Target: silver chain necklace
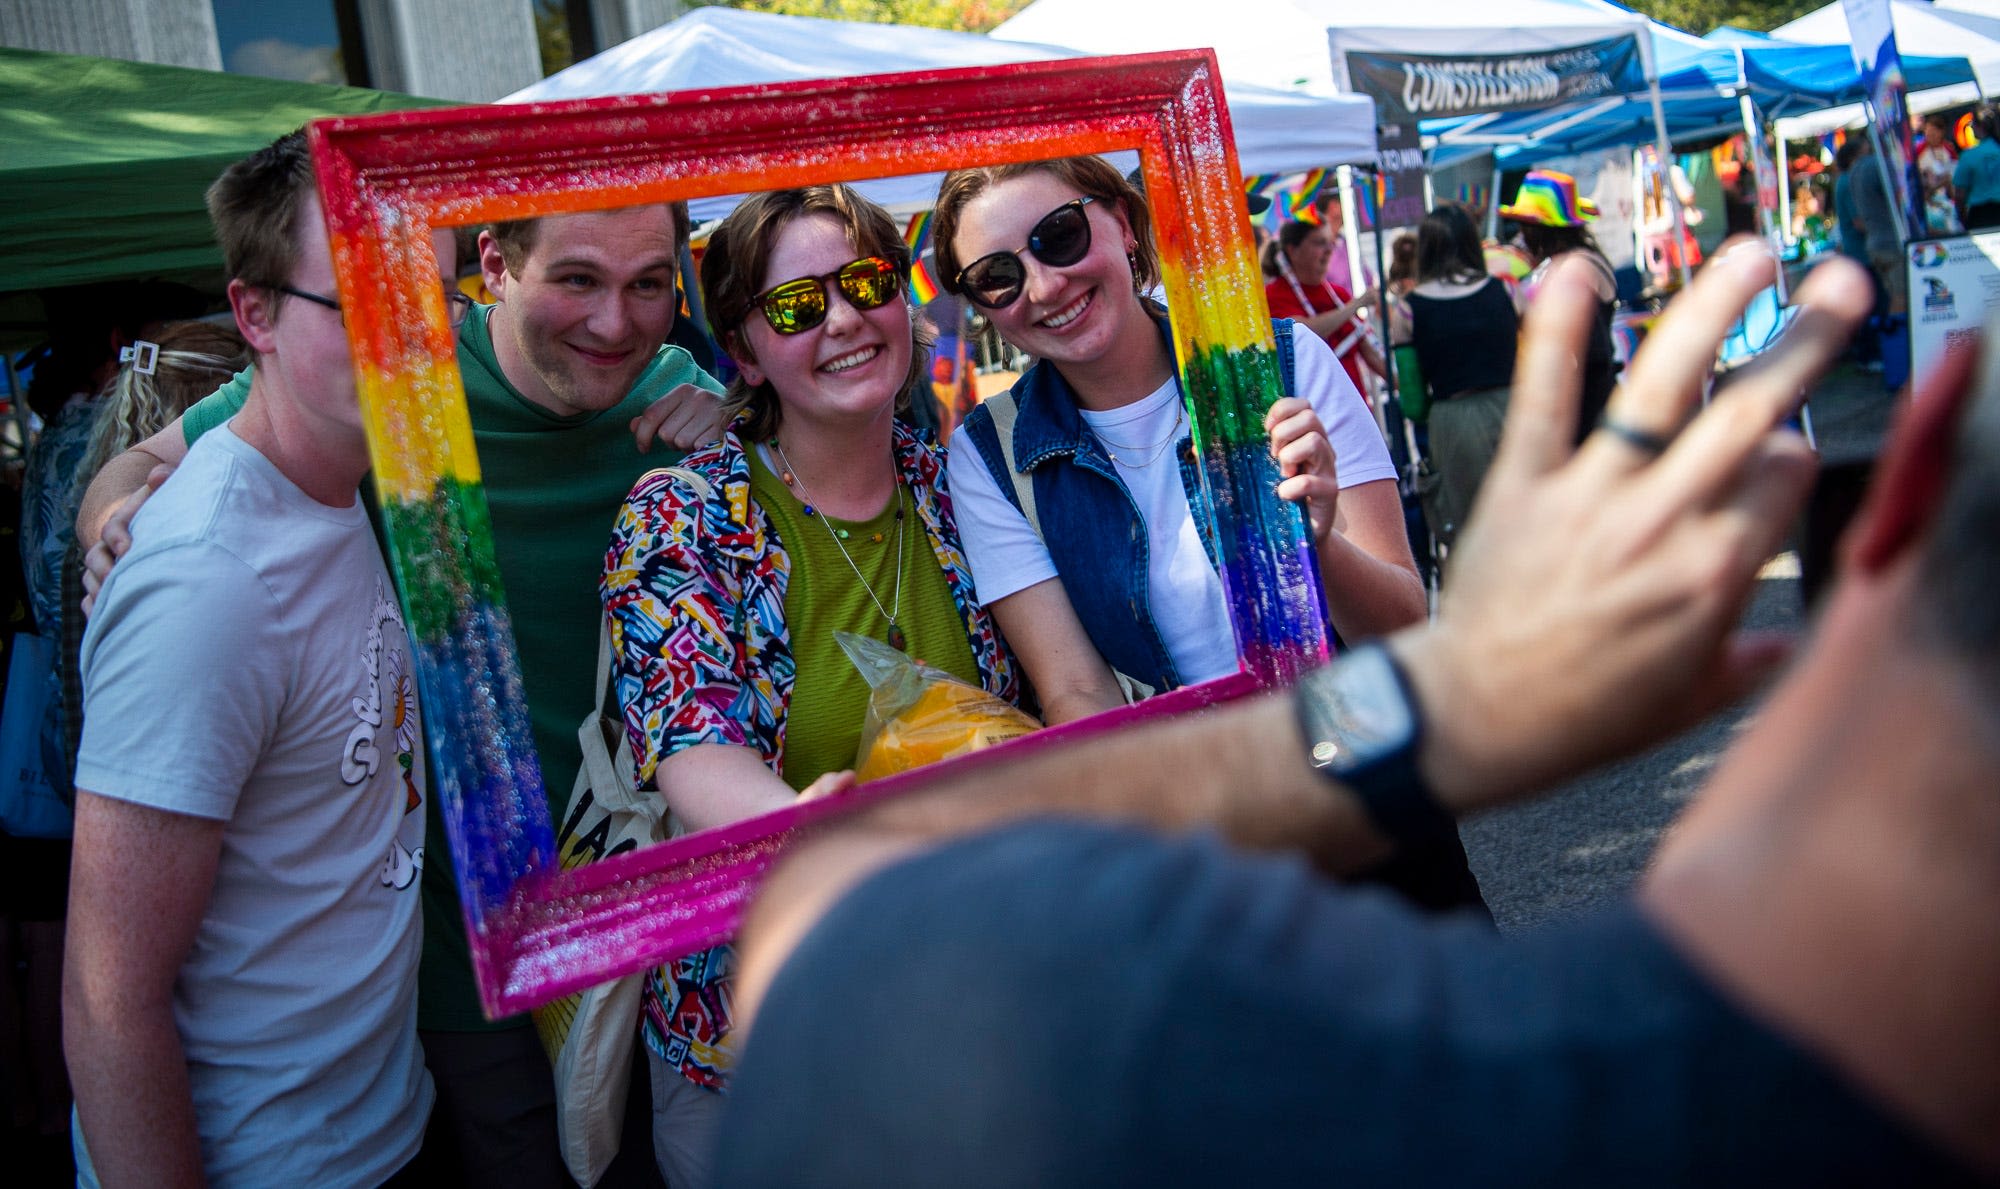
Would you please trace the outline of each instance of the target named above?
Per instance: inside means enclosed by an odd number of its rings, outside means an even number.
[[[907,640],[898,623],[905,557],[903,552],[905,519],[903,489],[900,479],[896,481],[896,582],[892,608],[884,606],[846,549],[842,540],[845,530],[836,530],[817,508],[818,502],[798,475],[775,434],[768,443],[776,450],[784,468],[779,478],[789,487],[796,486],[804,497],[803,504],[805,516],[820,521],[871,602],[888,623],[887,642],[897,650],[907,650]]]
[[[1114,442],[1105,437],[1101,433],[1097,435],[1100,443],[1104,446],[1106,454],[1114,464],[1120,463],[1133,469],[1142,469],[1157,461],[1166,450],[1179,439],[1181,429],[1185,423],[1185,407],[1177,404],[1175,421],[1168,434],[1157,443],[1142,445],[1131,445]],[[1129,456],[1122,460],[1114,449],[1132,451],[1146,451],[1148,456],[1142,461],[1133,461]]]

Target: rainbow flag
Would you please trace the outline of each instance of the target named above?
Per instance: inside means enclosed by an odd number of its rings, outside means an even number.
[[[1273,199],[1261,214],[1250,216],[1252,224],[1273,235],[1277,233],[1282,223],[1284,203]],[[1244,181],[1244,191],[1246,199],[1260,194],[1278,180],[1279,174],[1247,176]]]
[[[1319,222],[1319,214],[1313,207],[1313,203],[1331,176],[1330,171],[1322,168],[1313,170],[1304,175],[1284,204],[1291,219],[1313,223]]]
[[[930,210],[926,210],[911,217],[904,234],[905,243],[909,248],[913,259],[922,256],[928,244],[934,212]]]
[[[925,260],[925,253],[930,236],[934,211],[926,210],[911,217],[904,234],[904,240],[910,251],[910,294],[914,305],[920,307],[935,299],[942,292]]]
[[[910,293],[913,303],[919,307],[928,304],[940,294],[941,290],[931,273],[924,258],[913,259],[910,271]]]
[[[1379,214],[1387,197],[1387,179],[1385,175],[1378,173],[1370,177],[1362,177],[1354,188],[1363,209],[1359,228],[1372,231],[1377,226]]]

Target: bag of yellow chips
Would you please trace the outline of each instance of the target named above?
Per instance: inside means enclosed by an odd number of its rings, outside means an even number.
[[[846,632],[836,632],[834,636],[872,689],[855,764],[857,781],[867,782],[999,743],[1039,729],[1041,723],[995,696],[917,660],[882,641]]]

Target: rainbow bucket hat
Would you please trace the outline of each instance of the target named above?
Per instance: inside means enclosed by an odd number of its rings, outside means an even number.
[[[1512,205],[1502,206],[1498,213],[1502,218],[1554,227],[1574,227],[1596,218],[1599,213],[1594,202],[1577,196],[1575,179],[1571,175],[1551,170],[1533,170],[1523,180]]]

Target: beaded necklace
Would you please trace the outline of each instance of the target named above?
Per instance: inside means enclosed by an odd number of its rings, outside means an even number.
[[[803,496],[804,512],[807,517],[818,521],[825,527],[837,549],[852,571],[864,592],[888,624],[887,643],[899,650],[907,650],[907,638],[898,624],[905,558],[903,549],[905,516],[903,486],[899,477],[896,483],[896,580],[892,606],[885,607],[845,547],[843,540],[848,534],[847,530],[837,529],[818,512],[816,499],[795,471],[775,434],[768,442],[784,465],[779,477],[787,487],[796,487]],[[876,533],[873,540],[880,542],[882,534]]]

